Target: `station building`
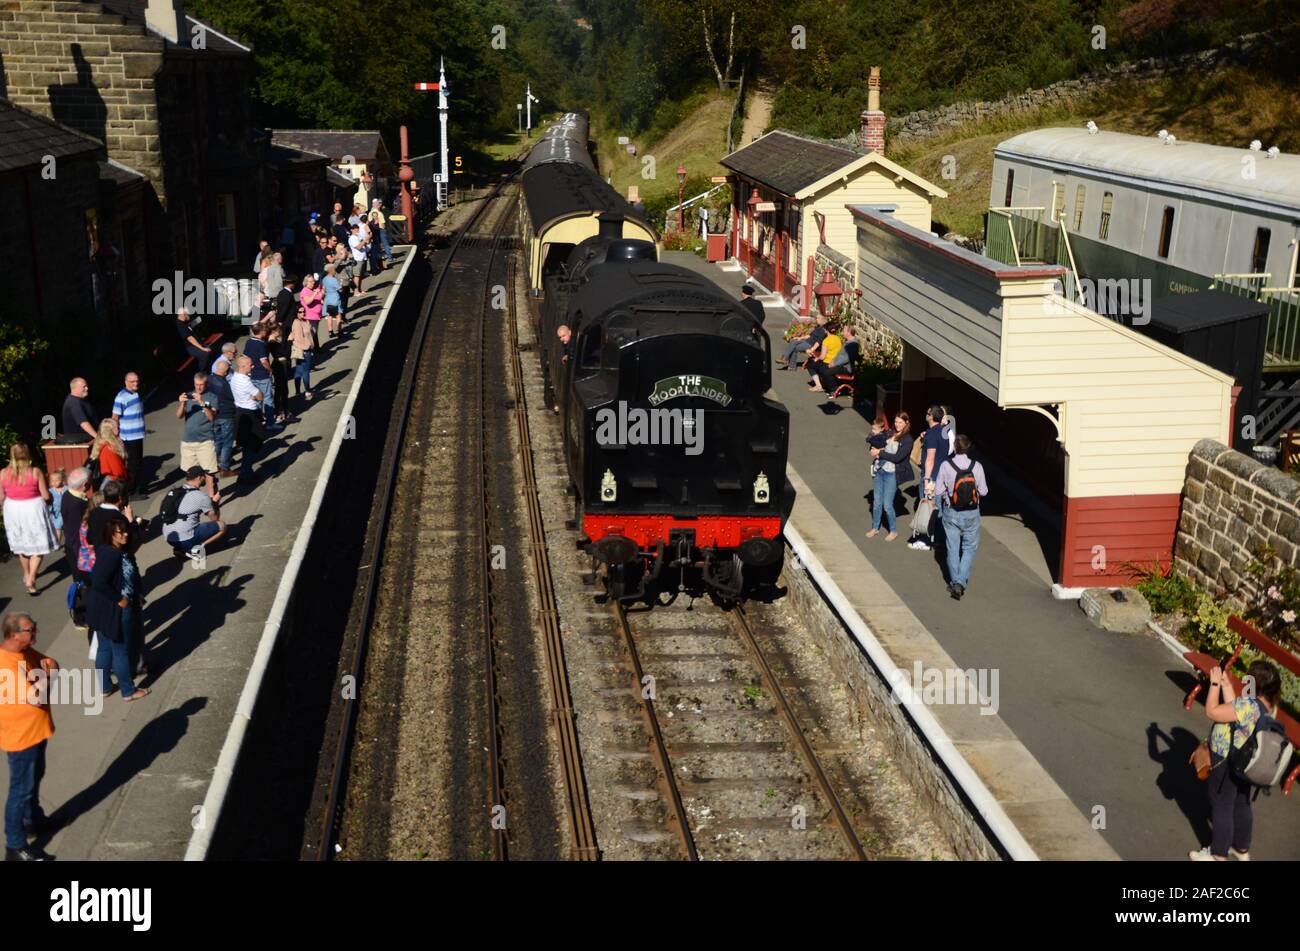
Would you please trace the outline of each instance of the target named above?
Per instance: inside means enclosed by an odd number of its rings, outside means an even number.
[[[879,109],[879,68],[872,67],[869,107],[862,115],[862,127],[856,145],[820,140],[777,128],[719,160],[731,172],[732,202],[729,254],[763,286],[799,306],[802,314],[809,314],[816,279],[814,255],[820,244],[851,258],[855,245],[854,221],[846,207],[859,204],[893,207],[896,218],[921,231],[930,231],[932,202],[948,192],[884,157],[885,114]]]
[[[1060,513],[1062,537],[1056,575],[1062,588],[1128,584],[1132,577],[1126,563],[1170,563],[1179,518],[1180,500],[1189,451],[1203,438],[1229,443],[1234,379],[1061,295],[1066,269],[1054,264],[1009,265],[950,243],[901,219],[890,207],[858,205],[847,208],[856,229],[855,272],[864,310],[903,342],[902,389],[896,400],[923,427],[925,407],[937,403],[952,405],[959,431],[969,434],[983,454],[1007,463],[1010,472]]]

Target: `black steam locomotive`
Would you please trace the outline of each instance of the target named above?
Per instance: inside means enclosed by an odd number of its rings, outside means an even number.
[[[784,554],[781,533],[794,497],[785,477],[789,423],[787,410],[764,396],[771,384],[770,339],[751,314],[697,273],[658,261],[653,243],[624,237],[624,219],[617,211],[599,214],[599,233],[578,243],[564,264],[545,277],[540,331],[545,342],[549,386],[561,414],[568,471],[576,496],[576,519],[591,554],[606,565],[613,594],[628,601],[647,596],[647,591],[708,589],[729,600],[775,581]]]

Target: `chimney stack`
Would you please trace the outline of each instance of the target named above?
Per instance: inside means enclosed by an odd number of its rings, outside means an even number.
[[[885,130],[886,116],[880,109],[880,67],[874,66],[870,68],[868,99],[868,108],[861,113],[859,143],[864,148],[882,155],[885,151]]]
[[[190,39],[184,9],[181,0],[147,0],[145,11],[146,27],[179,45],[189,45]]]

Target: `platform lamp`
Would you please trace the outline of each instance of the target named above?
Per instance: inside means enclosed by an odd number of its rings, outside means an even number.
[[[843,289],[835,279],[831,269],[827,266],[821,282],[814,289],[814,295],[817,300],[819,309],[824,317],[830,318],[833,314],[840,298],[844,293]]]
[[[678,231],[684,231],[684,209],[683,205],[684,197],[684,187],[688,173],[683,164],[679,164],[676,170],[676,174],[679,184],[679,202],[678,206],[679,214]]]

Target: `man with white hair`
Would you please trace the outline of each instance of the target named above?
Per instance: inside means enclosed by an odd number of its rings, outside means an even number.
[[[253,360],[245,354],[236,359],[236,372],[230,377],[230,386],[236,410],[236,432],[242,454],[240,477],[241,487],[246,485],[251,478],[255,457],[268,437],[262,418],[261,404],[264,399],[262,391],[250,376],[253,366]]]
[[[77,564],[80,545],[80,528],[85,511],[91,503],[91,491],[89,472],[85,467],[77,467],[67,474],[68,491],[63,494],[60,505],[63,522],[66,527],[64,535],[64,550],[70,571],[75,580],[86,582],[89,576],[77,569]]]
[[[194,358],[199,367],[206,365],[211,357],[212,350],[197,339],[196,334],[199,321],[192,319],[190,313],[185,307],[180,307],[176,313],[175,329],[185,351]]]
[[[213,373],[218,372],[218,366],[224,364],[233,371],[233,363],[238,351],[237,345],[233,341],[224,342],[221,348],[221,353],[213,363],[211,369]]]

